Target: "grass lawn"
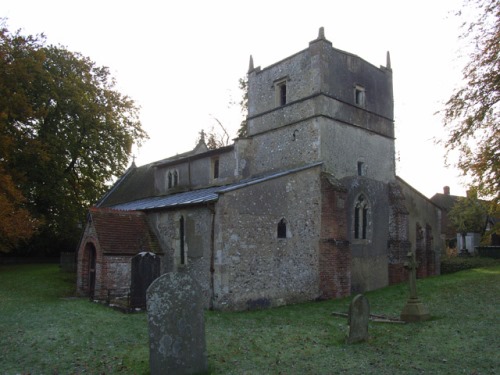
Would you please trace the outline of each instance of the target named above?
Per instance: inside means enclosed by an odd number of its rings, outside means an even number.
[[[210,372],[214,374],[500,374],[500,266],[480,268],[418,281],[418,292],[433,317],[430,321],[411,324],[369,323],[370,341],[349,346],[344,343],[347,327],[346,318],[331,316],[331,312],[346,312],[351,298],[302,304],[266,310],[234,313],[206,312],[206,333]],[[60,271],[57,265],[24,265],[20,266],[0,266],[0,374],[146,374],[150,371],[146,313],[125,314],[84,299],[74,298],[74,276]],[[372,313],[398,316],[408,296],[407,285],[396,285],[366,294]]]

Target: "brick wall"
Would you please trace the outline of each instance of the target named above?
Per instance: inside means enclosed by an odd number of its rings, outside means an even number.
[[[321,182],[322,201],[321,206],[321,238],[319,246],[320,294],[320,298],[324,299],[341,297],[349,295],[351,290],[351,253],[349,243],[347,239],[347,220],[345,207],[346,197],[346,190],[336,182],[324,175]]]

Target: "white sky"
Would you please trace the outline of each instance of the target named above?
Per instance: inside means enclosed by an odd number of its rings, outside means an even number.
[[[400,161],[397,167],[397,174],[428,197],[442,191],[443,186],[450,185],[452,194],[463,195],[465,190],[456,170],[444,167],[443,148],[434,143],[433,138],[444,134],[440,118],[434,114],[450,96],[454,87],[460,84],[462,64],[459,60],[459,21],[453,13],[462,6],[462,0],[422,0],[418,2],[401,0],[310,0],[306,1],[256,0],[249,1],[229,0],[156,1],[102,0],[73,1],[69,0],[3,0],[0,6],[0,17],[6,17],[9,30],[22,29],[23,34],[44,33],[51,44],[58,44],[89,57],[99,65],[108,66],[118,83],[118,90],[134,99],[141,108],[141,121],[150,138],[141,149],[134,151],[138,166],[193,149],[200,129],[208,131],[216,124],[212,117],[217,118],[235,135],[241,119],[238,106],[228,107],[231,100],[239,101],[238,79],[244,76],[248,69],[249,55],[253,55],[255,66],[265,67],[308,47],[309,42],[317,37],[319,27],[324,27],[326,37],[335,47],[355,54],[377,66],[386,64],[386,51],[390,51],[393,72],[397,147]]]

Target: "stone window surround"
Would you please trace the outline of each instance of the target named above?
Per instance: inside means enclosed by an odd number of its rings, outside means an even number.
[[[289,81],[289,77],[288,76],[284,76],[273,81],[273,86],[275,93],[275,105],[276,107],[280,107],[285,105],[288,103],[287,82]]]
[[[362,85],[356,84],[354,86],[354,103],[358,106],[364,108],[366,103],[366,93],[365,89]]]
[[[371,236],[371,224],[370,226],[371,209],[370,204],[364,193],[360,193],[357,197],[355,201],[353,212],[353,228],[352,233],[353,243],[368,243]]]
[[[357,160],[357,175],[360,176],[366,176],[367,174],[367,167],[363,157]]]
[[[166,174],[167,176],[167,188],[169,189],[175,187],[179,184],[179,173],[177,169],[172,169],[174,170],[168,170]]]

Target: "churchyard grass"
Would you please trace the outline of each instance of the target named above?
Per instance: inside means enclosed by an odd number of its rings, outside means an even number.
[[[209,366],[211,374],[497,374],[500,368],[498,353],[500,345],[500,267],[497,261],[494,267],[474,269],[418,281],[417,286],[419,296],[432,315],[432,319],[423,323],[403,324],[370,322],[368,342],[350,345],[344,344],[347,331],[346,317],[332,316],[332,312],[347,312],[351,298],[301,304],[265,310],[235,313],[210,311],[206,313],[206,332]],[[115,374],[148,374],[148,346],[147,319],[145,313],[126,314],[81,298],[74,298],[74,276],[60,271],[57,265],[25,265],[21,266],[0,266],[0,374]],[[402,284],[367,293],[371,313],[397,317],[408,298],[408,285]]]

